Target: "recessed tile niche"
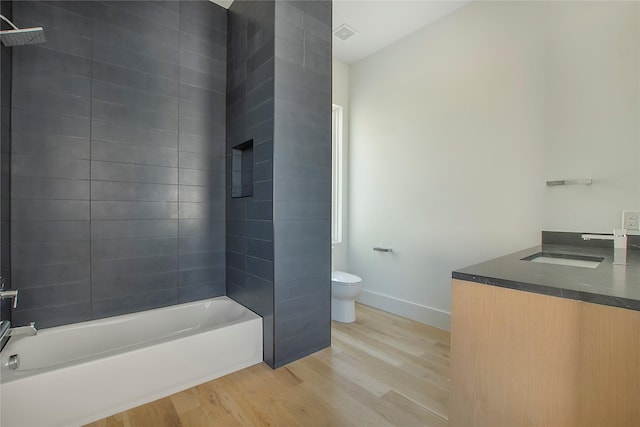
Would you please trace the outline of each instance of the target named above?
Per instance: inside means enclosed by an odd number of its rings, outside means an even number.
[[[253,195],[253,139],[252,139],[236,146],[232,148],[232,197],[234,198],[249,197]]]

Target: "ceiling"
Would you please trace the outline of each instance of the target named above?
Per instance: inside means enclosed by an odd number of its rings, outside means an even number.
[[[396,42],[423,27],[430,24],[469,3],[469,0],[465,1],[446,0],[440,1],[424,0],[420,1],[394,0],[339,0],[333,2],[333,31],[345,23],[359,33],[345,41],[333,36],[333,56],[346,63],[352,64]]]
[[[352,64],[390,45],[423,27],[432,23],[469,3],[472,0],[333,0],[333,31],[345,23],[358,33],[345,41],[333,36],[333,56],[346,63]],[[211,0],[227,9],[234,0]]]

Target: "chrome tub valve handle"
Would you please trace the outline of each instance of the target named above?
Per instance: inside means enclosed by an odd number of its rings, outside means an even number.
[[[18,290],[0,290],[0,300],[8,299],[9,298],[13,298],[13,301],[12,308],[15,309],[17,308],[18,296]]]

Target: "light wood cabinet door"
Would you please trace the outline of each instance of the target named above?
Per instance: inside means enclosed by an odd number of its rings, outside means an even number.
[[[580,426],[640,426],[640,312],[469,282],[453,280],[451,344],[451,393],[449,418],[451,427]]]

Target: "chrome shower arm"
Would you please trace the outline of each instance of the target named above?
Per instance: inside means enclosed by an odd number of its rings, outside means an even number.
[[[13,24],[10,20],[1,14],[0,15],[0,19],[1,19],[5,22],[9,24],[14,30],[19,30],[19,28]]]

